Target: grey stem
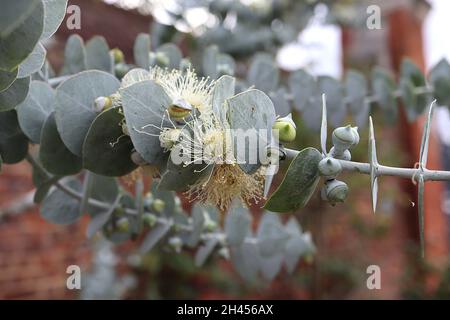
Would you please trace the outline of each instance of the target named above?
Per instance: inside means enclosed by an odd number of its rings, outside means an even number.
[[[68,195],[77,200],[81,202],[83,195],[77,191],[59,182],[57,182],[53,185]],[[225,243],[226,239],[226,234],[222,232],[217,231],[203,234],[201,238],[204,240],[206,240],[217,237],[221,243]],[[87,203],[91,206],[101,209],[108,210],[112,204],[89,198]],[[50,178],[43,167],[36,161],[32,155],[27,154],[26,158],[28,162],[45,174],[46,178]],[[163,225],[174,225],[173,220],[159,217],[150,212],[145,212],[151,214],[154,216],[156,223]],[[177,230],[183,231],[192,232],[194,228],[190,225],[177,225]],[[258,242],[258,239],[255,237],[246,237],[244,242],[253,244]],[[125,213],[131,215],[136,215],[138,214],[137,210],[128,208],[124,208]]]
[[[432,170],[424,168],[423,171],[418,168],[404,168],[394,167],[377,164],[376,169],[377,176],[396,176],[404,178],[413,179],[418,179],[419,175],[422,175],[425,181],[450,181],[450,171]],[[343,160],[339,160],[344,171],[355,172],[366,174],[370,175],[370,163],[365,163]],[[300,151],[289,149],[285,149],[286,153],[287,159],[293,159]]]

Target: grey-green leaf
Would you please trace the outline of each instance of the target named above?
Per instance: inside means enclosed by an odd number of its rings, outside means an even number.
[[[41,0],[15,0],[2,3],[2,9],[0,12],[0,37],[6,37],[24,22],[33,12],[38,5]]]
[[[55,224],[71,224],[75,222],[80,218],[79,201],[59,189],[54,189],[43,201],[40,210],[42,216],[48,221]],[[71,180],[65,184],[66,186],[76,191],[81,191],[81,183],[77,180]]]
[[[261,256],[265,258],[268,257],[272,257],[278,254],[283,251],[285,245],[288,239],[288,235],[284,229],[279,218],[279,216],[273,213],[266,212],[263,216],[259,225],[257,236],[259,249]]]
[[[40,70],[45,62],[46,54],[46,50],[43,45],[39,41],[36,45],[34,49],[23,62],[19,65],[18,69],[18,73],[17,77],[22,78],[27,77]]]
[[[64,18],[66,13],[66,9],[68,0],[43,0],[45,16],[44,14],[44,27],[43,32],[41,36],[41,40],[49,39],[57,30],[61,24]]]
[[[66,44],[64,58],[64,66],[62,71],[62,75],[69,75],[76,74],[82,71],[86,70],[86,54],[83,39],[79,35],[75,34],[69,37]]]
[[[239,207],[234,208],[227,214],[225,222],[225,231],[227,238],[227,243],[231,246],[238,247],[244,242],[245,238],[250,231],[250,227],[251,219],[247,209]]]
[[[430,80],[433,85],[434,89],[434,94],[437,100],[437,103],[440,105],[450,106],[450,65],[447,60],[444,58],[434,66],[430,72]]]
[[[160,145],[159,136],[161,130],[155,128],[152,125],[159,127],[166,112],[167,108],[172,102],[161,86],[150,80],[135,83],[135,84],[120,90],[125,118],[130,136],[136,149],[139,153],[148,163],[155,164],[159,164],[167,157]],[[162,126],[166,127],[170,126],[166,116]]]
[[[272,126],[275,121],[275,112],[273,104],[269,97],[260,90],[252,89],[236,95],[226,101],[228,108],[227,115],[232,131],[233,142],[235,146],[234,150],[237,161],[242,170],[247,173],[253,173],[260,167],[262,159],[261,156],[262,151],[271,143],[271,134]]]
[[[348,100],[349,108],[354,120],[358,127],[362,128],[366,126],[368,121],[369,108],[369,104],[365,100],[367,93],[367,82],[365,76],[361,73],[355,70],[351,70],[347,72],[345,82],[346,96]]]
[[[374,214],[376,211],[377,204],[378,184],[377,171],[378,163],[376,149],[376,145],[373,124],[372,117],[369,117],[369,153],[368,157],[370,162],[370,170],[371,186],[372,206]]]
[[[140,33],[136,38],[134,45],[134,61],[137,66],[144,69],[149,69],[150,65],[150,60],[149,55],[151,47],[151,42],[150,37],[148,34]]]
[[[315,81],[312,75],[303,70],[299,70],[292,73],[289,78],[289,87],[294,96],[294,107],[297,111],[301,111],[305,109],[311,96],[315,93],[315,89],[316,85]]]
[[[180,49],[175,45],[171,43],[166,43],[157,48],[156,52],[158,53],[162,53],[169,59],[169,63],[167,67],[171,69],[177,68],[179,67],[182,56]]]
[[[15,69],[21,62],[25,60],[35,47],[39,40],[43,31],[44,21],[44,7],[42,2],[38,0],[38,4],[34,5],[32,11],[24,20],[20,20],[17,24],[15,22],[13,29],[0,37],[0,70],[11,71]],[[12,7],[8,3],[4,9],[5,4],[2,4],[2,15],[3,17],[3,11]],[[17,13],[11,16],[15,18]],[[1,32],[4,33],[3,29]]]
[[[86,136],[83,147],[83,167],[97,174],[108,176],[124,176],[138,167],[131,159],[131,154],[134,147],[129,136],[124,135],[122,128],[122,124],[124,117],[118,108],[111,108],[104,111],[95,118]]]
[[[8,89],[13,83],[16,80],[18,72],[18,68],[17,68],[12,71],[6,71],[0,70],[0,93],[3,91]]]
[[[305,206],[312,195],[316,187],[319,180],[318,164],[322,158],[321,154],[316,148],[306,148],[299,152],[298,154],[291,163],[282,182],[278,188],[271,196],[266,203],[264,208],[270,211],[279,212],[285,212],[294,211]]]
[[[93,121],[97,115],[95,108],[95,98],[102,96],[109,96],[117,91],[120,86],[120,82],[112,75],[105,72],[95,70],[82,72],[66,80],[57,88],[55,109],[56,113],[56,120],[59,132],[64,143],[72,153],[81,157],[83,143],[86,135]]]
[[[2,159],[3,163],[10,164],[14,164],[22,161],[25,157],[28,151],[28,140],[20,128],[17,118],[17,114],[15,110],[11,110],[4,112],[0,112],[0,156]]]
[[[250,85],[254,85],[256,88],[268,93],[275,91],[278,85],[279,79],[279,70],[275,64],[273,59],[270,55],[266,54],[257,54],[253,59],[250,66],[247,77],[247,80]]]
[[[12,83],[12,85],[7,89],[1,92],[0,93],[0,112],[11,110],[17,106],[24,101],[27,96],[29,90],[30,82],[30,77],[25,77],[27,78],[18,79]]]
[[[113,58],[109,52],[110,50],[105,38],[100,36],[95,36],[88,41],[85,46],[86,58],[86,65],[88,69],[92,69],[99,70],[111,73],[113,72]]]
[[[72,175],[78,173],[81,169],[82,164],[81,159],[70,151],[62,141],[57,128],[54,111],[46,120],[42,128],[42,132],[40,140],[41,145],[39,151],[39,156],[42,164],[47,171],[56,175]]]
[[[31,81],[29,92],[25,100],[16,108],[17,110],[19,123],[23,131],[33,143],[39,144],[40,142],[42,128],[49,115],[53,110],[54,106],[55,92],[47,83],[40,81]]]
[[[167,223],[165,224],[159,224],[149,231],[142,243],[139,250],[142,254],[146,253],[152,249],[166,234],[170,231],[172,224]]]

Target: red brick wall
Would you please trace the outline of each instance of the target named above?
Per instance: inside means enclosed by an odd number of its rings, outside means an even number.
[[[36,207],[17,215],[4,217],[0,224],[0,299],[53,299],[76,298],[77,292],[66,289],[66,267],[72,264],[78,264],[83,271],[89,269],[90,251],[85,235],[86,219],[71,226],[60,226],[48,223],[40,216]],[[2,208],[32,189],[30,176],[31,172],[30,167],[26,162],[13,166],[5,166],[0,176],[0,207]]]

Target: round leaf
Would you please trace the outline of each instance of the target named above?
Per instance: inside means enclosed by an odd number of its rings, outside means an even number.
[[[24,132],[33,143],[40,143],[41,131],[45,121],[53,110],[53,107],[55,95],[55,90],[51,88],[48,84],[40,81],[31,81],[30,90],[27,97],[17,108],[19,124]]]
[[[42,2],[38,1],[34,8],[27,18],[20,22],[8,35],[0,36],[0,69],[3,70],[10,71],[16,68],[21,62],[25,60],[35,47],[43,32],[44,18],[44,7]],[[5,8],[10,8],[10,3]],[[2,3],[2,12],[4,9]]]
[[[161,86],[150,80],[136,83],[120,90],[125,118],[130,136],[137,151],[149,164],[161,164],[167,157],[160,145],[159,136],[161,130],[152,126],[160,127],[167,108],[172,102]],[[162,124],[165,127],[170,126],[166,116]]]
[[[57,130],[54,111],[48,118],[42,128],[41,143],[39,155],[43,167],[49,172],[56,175],[72,175],[78,173],[81,169],[81,159],[72,153],[69,150],[62,141]]]
[[[84,168],[101,175],[110,176],[122,176],[127,174],[134,170],[137,166],[131,161],[131,154],[133,149],[133,145],[129,136],[124,136],[121,125],[124,118],[118,108],[110,108],[97,116],[93,122],[87,134],[83,147],[83,164]]]
[[[0,93],[0,112],[7,111],[13,109],[17,106],[24,101],[27,96],[29,89],[30,81],[30,77],[18,79],[7,89],[1,92]]]
[[[57,88],[55,110],[56,120],[59,132],[64,143],[72,153],[81,157],[83,142],[91,124],[97,114],[94,109],[95,105],[95,99],[101,96],[108,96],[116,92],[120,86],[120,82],[113,75],[100,71],[85,71],[74,76],[65,81]]]
[[[20,128],[17,118],[17,114],[15,110],[4,112],[0,112],[0,156],[3,160],[4,163],[11,164],[17,163],[24,159],[28,151],[28,140]]]

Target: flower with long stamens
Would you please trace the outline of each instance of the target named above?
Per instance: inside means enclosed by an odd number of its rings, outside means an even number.
[[[226,212],[235,198],[240,199],[243,203],[248,205],[253,202],[257,203],[263,196],[264,180],[264,167],[252,174],[247,174],[238,165],[234,155],[230,129],[228,123],[219,119],[213,112],[194,116],[191,121],[187,122],[184,129],[179,132],[178,141],[172,149],[173,154],[183,154],[184,158],[179,165],[194,170],[193,164],[204,164],[204,168],[197,172],[206,172],[195,183],[189,186],[186,195],[193,201],[197,201],[218,207],[222,212]],[[171,157],[171,161],[177,161]]]

